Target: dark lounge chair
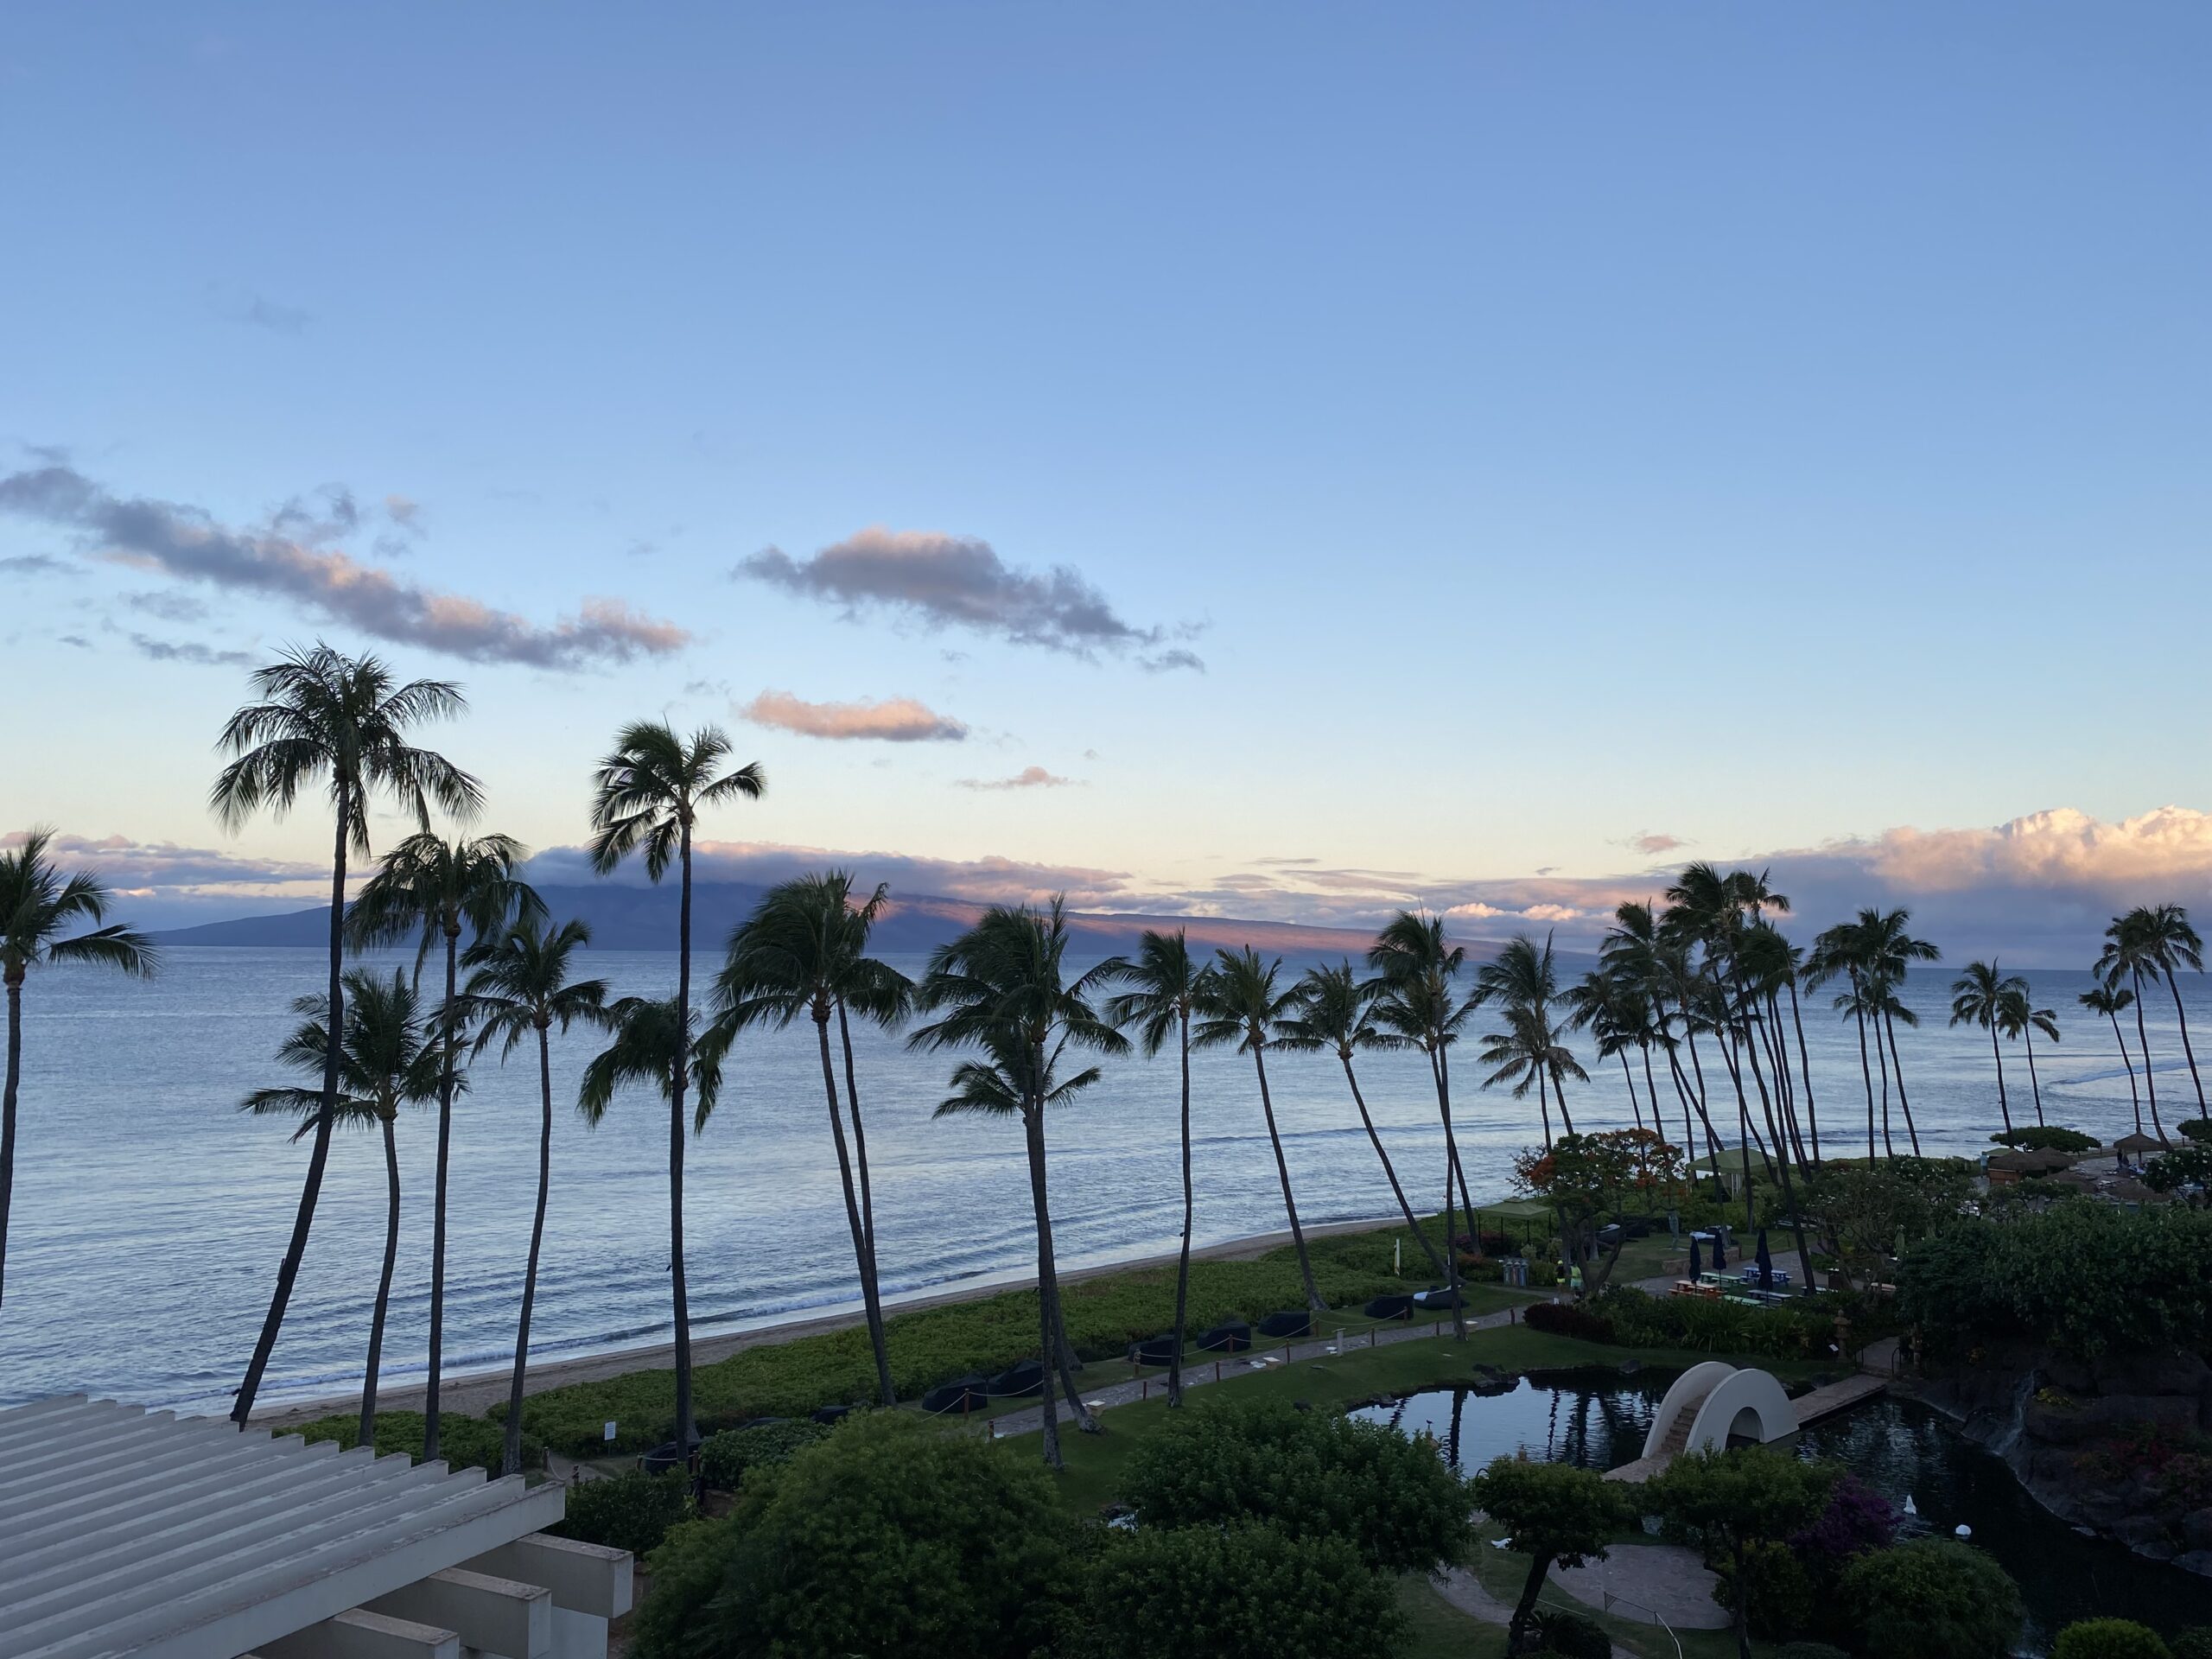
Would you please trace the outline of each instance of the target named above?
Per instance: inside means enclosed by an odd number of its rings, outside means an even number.
[[[1248,1350],[1252,1346],[1253,1334],[1251,1326],[1243,1320],[1230,1320],[1216,1326],[1204,1333],[1197,1339],[1195,1346],[1203,1351],[1211,1352],[1236,1352]]]
[[[1363,1313],[1370,1319],[1410,1319],[1413,1309],[1413,1298],[1408,1295],[1382,1295],[1365,1304]]]
[[[1001,1399],[1027,1397],[1041,1394],[1045,1371],[1039,1362],[1025,1360],[989,1378],[984,1389],[991,1398]]]
[[[921,1406],[925,1412],[938,1414],[983,1408],[988,1402],[987,1381],[981,1374],[971,1374],[927,1392],[922,1396]]]
[[[1313,1328],[1313,1315],[1309,1310],[1292,1310],[1272,1313],[1262,1319],[1258,1328],[1261,1335],[1272,1338],[1288,1338],[1311,1336]]]
[[[1433,1287],[1414,1294],[1411,1300],[1414,1307],[1423,1311],[1448,1311],[1464,1303],[1464,1294],[1457,1288]]]
[[[836,1424],[854,1408],[849,1406],[836,1405],[819,1408],[811,1414],[811,1421],[818,1425],[831,1426]]]
[[[1171,1332],[1132,1345],[1129,1351],[1129,1357],[1133,1363],[1141,1367],[1163,1369],[1169,1365],[1175,1351],[1175,1338]]]
[[[640,1457],[639,1468],[646,1473],[660,1473],[685,1465],[687,1459],[679,1454],[676,1440],[671,1440],[653,1448]],[[690,1441],[690,1446],[695,1452],[702,1442],[702,1437],[695,1431]]]

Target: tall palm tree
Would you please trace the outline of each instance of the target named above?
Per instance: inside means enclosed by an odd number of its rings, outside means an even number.
[[[848,1091],[854,1129],[854,1149],[849,1151],[829,1034],[833,1015],[842,1021],[848,1008],[887,1029],[902,1020],[911,1003],[911,982],[868,953],[868,934],[888,899],[888,887],[880,884],[865,901],[855,903],[849,873],[833,871],[784,882],[768,891],[748,918],[734,931],[713,991],[714,1030],[728,1037],[761,1023],[782,1029],[804,1014],[815,1024],[833,1140],[883,1407],[896,1404],[880,1297],[873,1216],[860,1105],[847,1041]],[[856,1152],[859,1188],[854,1180]]]
[[[1556,1033],[1529,1007],[1510,1005],[1502,1010],[1506,1029],[1484,1035],[1478,1058],[1496,1069],[1482,1079],[1484,1088],[1510,1082],[1514,1098],[1524,1100],[1532,1085],[1538,1089],[1541,1098],[1545,1089],[1568,1075],[1586,1083],[1589,1077],[1571,1051],[1557,1042]],[[1546,1147],[1553,1143],[1547,1109],[1542,1126]],[[1564,1133],[1574,1135],[1570,1120]]]
[[[308,1077],[327,1076],[331,1060],[336,1061],[340,1089],[334,1108],[324,1088],[274,1087],[253,1091],[240,1108],[251,1114],[289,1116],[300,1120],[294,1141],[315,1132],[322,1121],[381,1130],[388,1183],[386,1233],[367,1351],[359,1423],[359,1444],[373,1446],[381,1355],[398,1241],[401,1187],[394,1128],[400,1106],[425,1104],[440,1096],[441,1052],[420,1013],[416,994],[404,974],[396,972],[389,982],[359,969],[345,975],[341,1036],[334,1049],[329,1039],[329,1002],[320,994],[298,998],[292,1007],[307,1018],[278,1050],[279,1060]]]
[[[1970,962],[1951,987],[1953,994],[1949,1025],[1974,1024],[1989,1031],[1997,1069],[2000,1109],[2006,1135],[2012,1132],[2003,1071],[1999,1035],[2003,1027],[2006,999],[2014,994],[2024,997],[2028,988],[2024,978],[2003,976],[1995,959]]]
[[[633,721],[621,729],[594,776],[590,855],[594,872],[608,875],[633,851],[641,851],[647,880],[658,885],[673,862],[679,869],[678,977],[669,1033],[672,1067],[668,1087],[670,1219],[677,1446],[688,1449],[693,1427],[690,1325],[683,1247],[683,1168],[688,1059],[691,1046],[690,947],[694,835],[699,813],[709,807],[763,796],[766,778],[756,762],[725,771],[732,747],[726,734],[709,725],[683,739],[664,721]]]
[[[1281,963],[1279,957],[1264,963],[1249,944],[1236,951],[1219,950],[1195,1005],[1200,1018],[1192,1033],[1193,1047],[1231,1046],[1254,1058],[1266,1125],[1278,1172],[1294,1249],[1309,1307],[1315,1311],[1327,1310],[1312,1270],[1274,1114],[1264,1062],[1264,1052],[1294,1009],[1295,994],[1276,989]]]
[[[2139,1046],[2145,1060],[2144,1087],[2152,1119],[2153,1131],[2163,1142],[2166,1138],[2159,1118],[2156,1093],[2155,1067],[2148,1045],[2142,982],[2146,975],[2155,982],[2160,974],[2157,946],[2141,925],[2142,911],[2115,918],[2106,931],[2107,942],[2094,969],[2107,987],[2116,987],[2123,978],[2129,981],[2139,1035]]]
[[[986,1058],[956,1068],[953,1095],[941,1109],[1014,1110],[1023,1122],[1038,1244],[1044,1455],[1050,1466],[1060,1467],[1053,1376],[1057,1368],[1080,1429],[1094,1433],[1096,1426],[1075,1385],[1061,1312],[1047,1191],[1044,1116],[1046,1106],[1062,1103],[1096,1079],[1096,1067],[1063,1081],[1058,1078],[1058,1058],[1070,1048],[1102,1053],[1125,1053],[1130,1046],[1091,1001],[1106,979],[1103,964],[1071,979],[1065,964],[1069,939],[1064,898],[1056,896],[1041,913],[1025,906],[990,906],[973,928],[935,950],[914,995],[918,1007],[940,1015],[909,1035],[909,1047],[925,1051],[977,1050]],[[977,1097],[968,1105],[955,1105],[973,1091]]]
[[[1191,1021],[1206,983],[1205,972],[1192,957],[1184,929],[1170,934],[1151,930],[1142,931],[1135,959],[1116,958],[1102,967],[1101,982],[1128,987],[1109,1000],[1105,1015],[1118,1027],[1135,1027],[1145,1056],[1155,1058],[1172,1035],[1177,1042],[1180,1072],[1179,1147],[1183,1204],[1168,1378],[1168,1404],[1172,1409],[1183,1404],[1182,1355],[1187,1321],[1189,1274],[1194,1221],[1194,1191],[1191,1103]]]
[[[0,1299],[4,1297],[6,1249],[11,1202],[21,1074],[22,993],[29,969],[42,963],[80,963],[109,967],[135,976],[146,976],[156,970],[160,955],[145,936],[120,924],[104,924],[111,895],[97,873],[85,869],[65,877],[48,856],[54,832],[42,827],[30,830],[17,848],[0,853],[0,981],[4,982],[7,1007],[7,1047],[4,1097],[0,1099]],[[89,931],[62,936],[66,930],[91,923]]]
[[[1833,998],[1833,1007],[1855,1022],[1867,1109],[1867,1142],[1869,1160],[1874,1157],[1875,1096],[1873,1072],[1867,1033],[1869,1011],[1876,1008],[1881,998],[1867,986],[1864,939],[1856,923],[1844,923],[1819,933],[1806,960],[1804,978],[1808,988],[1818,988],[1840,975],[1847,980],[1847,988]]]
[[[1705,1107],[1701,1096],[1694,1097],[1688,1078],[1681,1067],[1674,1025],[1688,976],[1687,953],[1660,937],[1656,918],[1649,904],[1630,901],[1620,904],[1599,947],[1605,969],[1636,988],[1648,1005],[1646,1037],[1641,1044],[1655,1119],[1660,1115],[1657,1096],[1650,1077],[1650,1047],[1656,1045],[1665,1053],[1672,1082],[1684,1113],[1684,1159],[1694,1158],[1696,1141],[1691,1115],[1694,1107],[1702,1119]],[[1707,1119],[1705,1123],[1707,1154],[1717,1160],[1719,1142]]]
[[[477,1055],[499,1040],[503,1063],[529,1035],[536,1038],[542,1105],[537,1190],[510,1393],[502,1473],[521,1473],[523,1407],[531,1330],[550,1186],[554,1101],[549,1033],[556,1027],[565,1033],[577,1022],[596,1022],[605,1005],[607,986],[601,979],[571,981],[571,958],[589,944],[589,929],[582,920],[570,919],[551,931],[535,909],[496,934],[477,938],[464,960],[471,971],[462,999],[462,1014],[475,1026],[473,1050]],[[441,1104],[446,1100],[447,1078],[442,1069]]]
[[[234,757],[211,788],[210,805],[225,829],[234,832],[263,810],[282,817],[317,783],[326,788],[334,816],[334,842],[326,1002],[329,1021],[342,1029],[345,893],[349,853],[369,856],[368,815],[372,798],[382,795],[428,831],[432,804],[460,820],[478,811],[482,794],[476,780],[436,753],[408,742],[410,729],[429,720],[455,717],[467,707],[459,688],[450,682],[423,679],[399,684],[377,658],[349,658],[321,642],[308,650],[291,649],[251,677],[257,701],[235,711],[219,738],[219,748]],[[334,1051],[326,1057],[325,1108],[314,1124],[312,1149],[293,1228],[261,1331],[230,1414],[242,1427],[247,1421],[276,1341],[308,1238],[325,1168],[340,1088],[340,1056]]]
[[[2163,976],[2173,998],[2179,1030],[2202,1118],[2209,1116],[2206,1096],[2194,1057],[2184,1007],[2177,988],[2177,966],[2184,966],[2203,972],[2202,940],[2188,921],[2186,909],[2177,905],[2164,904],[2133,910],[2115,925],[2133,935],[2145,963],[2157,969],[2153,976]]]
[[[515,867],[528,855],[521,843],[503,834],[451,841],[425,830],[405,838],[389,851],[347,911],[346,940],[356,950],[394,944],[411,934],[418,936],[416,975],[435,944],[443,943],[446,997],[437,1021],[442,1057],[435,1168],[428,1372],[424,1407],[424,1460],[435,1459],[439,1454],[448,1177],[452,1107],[458,1047],[457,963],[463,927],[478,941],[501,929],[518,909],[541,914],[543,907],[532,889],[515,876]]]
[[[2033,1052],[2034,1035],[2039,1031],[2053,1043],[2059,1041],[2059,1031],[2053,1010],[2033,1008],[2025,980],[2019,981],[2019,988],[2008,991],[2001,997],[1997,1015],[2000,1030],[2006,1038],[2024,1040],[2031,1074],[2032,1092],[2039,1127],[2044,1121]]]
[[[2120,1026],[2118,1015],[2134,1003],[2134,992],[2123,986],[2100,984],[2077,996],[2079,1003],[2092,1012],[2107,1016],[2129,1080],[2136,1133],[2142,1134],[2142,1096],[2137,1084],[2131,1056]]]
[[[1379,988],[1358,980],[1348,959],[1333,967],[1312,968],[1294,987],[1292,1006],[1277,1030],[1276,1046],[1290,1052],[1332,1052],[1338,1058],[1363,1126],[1408,1228],[1440,1276],[1445,1272],[1442,1258],[1424,1231],[1404,1192],[1363,1098],[1353,1064],[1356,1052],[1402,1046],[1402,1039],[1386,1034],[1376,1022],[1371,1010]]]
[[[1429,1060],[1444,1135],[1446,1159],[1443,1217],[1446,1288],[1452,1306],[1455,1340],[1465,1341],[1468,1332],[1459,1290],[1459,1236],[1455,1219],[1453,1181],[1456,1175],[1471,1232],[1475,1224],[1473,1206],[1459,1157],[1452,1122],[1448,1050],[1458,1041],[1474,1011],[1471,998],[1460,995],[1456,985],[1465,963],[1465,949],[1446,943],[1441,918],[1401,910],[1384,926],[1368,952],[1367,965],[1374,974],[1376,995],[1372,1007],[1376,1023],[1406,1043],[1423,1049]]]
[[[1901,1019],[1907,1026],[1917,1025],[1917,1019],[1903,1002],[1899,993],[1913,962],[1939,962],[1942,952],[1933,942],[1914,938],[1910,931],[1910,912],[1901,907],[1885,912],[1871,907],[1860,910],[1857,930],[1862,958],[1889,990],[1882,1013],[1882,1028],[1886,1037],[1899,1099],[1916,1157],[1921,1153],[1916,1127],[1904,1086],[1901,1058],[1897,1046],[1896,1027]]]
[[[1496,1048],[1500,1043],[1523,1052],[1527,1070],[1512,1070],[1521,1081],[1513,1092],[1523,1098],[1530,1081],[1537,1085],[1546,1147],[1551,1144],[1548,1089],[1567,1073],[1554,1060],[1554,1054],[1565,1054],[1574,1075],[1586,1083],[1587,1076],[1558,1041],[1550,1007],[1559,995],[1555,959],[1550,934],[1541,947],[1524,933],[1509,939],[1495,959],[1478,968],[1471,1005],[1478,1007],[1495,1000],[1504,1007],[1508,1032],[1486,1039]],[[1565,1133],[1575,1133],[1561,1090],[1558,1103]],[[1484,1063],[1500,1064],[1504,1052],[1484,1051]],[[1503,1071],[1485,1081],[1486,1087],[1507,1075]]]
[[[674,1112],[687,1098],[690,1103],[690,1122],[676,1119],[677,1135],[702,1133],[719,1098],[722,1045],[702,1038],[693,1020],[677,999],[622,998],[603,1008],[599,1020],[610,1033],[607,1046],[585,1065],[579,1086],[578,1108],[587,1124],[596,1128],[619,1093],[630,1086],[651,1086]],[[670,1270],[675,1282],[676,1445],[678,1459],[688,1458],[695,1436],[691,1408],[688,1308],[683,1298],[680,1231],[672,1231]],[[680,1150],[674,1160],[680,1170]]]
[[[1628,1058],[1630,1049],[1637,1046],[1643,1032],[1633,1008],[1640,994],[1618,975],[1601,968],[1587,971],[1563,994],[1562,1002],[1568,1013],[1566,1029],[1590,1031],[1599,1058],[1619,1058],[1636,1128],[1643,1128],[1643,1112]]]

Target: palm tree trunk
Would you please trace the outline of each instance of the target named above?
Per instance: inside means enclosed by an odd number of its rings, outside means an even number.
[[[1287,1166],[1272,1108],[1271,1096],[1265,1071],[1262,1049],[1255,1045],[1253,1051],[1266,1122],[1283,1193],[1291,1232],[1310,1309],[1319,1312],[1327,1311],[1327,1305],[1318,1292],[1295,1205]]]
[[[1047,1305],[1046,1366],[1058,1365],[1061,1382],[1080,1433],[1097,1433],[1100,1426],[1084,1402],[1076,1375],[1078,1366],[1067,1334],[1047,1204],[1043,1210],[1044,1227],[1041,1243],[1047,1270],[1040,1278],[1040,1297]],[[1042,1097],[1034,1101],[1035,1203],[1045,1203],[1046,1147]],[[1046,1073],[1041,1041],[1034,1050],[1035,1073],[1040,1077]]]
[[[2031,1079],[2031,1090],[2039,1127],[2044,1125],[2045,1120],[2040,1099],[2039,1079],[2033,1055],[2033,1027],[2031,1023],[2024,1030],[2023,1034]]]
[[[442,1015],[443,1049],[441,1065],[438,1127],[434,1179],[432,1259],[428,1363],[424,1406],[424,1461],[437,1458],[439,1451],[443,1310],[447,1247],[447,1212],[451,1116],[454,1079],[455,1011],[458,922],[448,918],[445,925],[445,1002]]]
[[[1194,1222],[1194,1194],[1191,1109],[1189,1010],[1187,998],[1179,1009],[1181,1083],[1180,1116],[1180,1154],[1183,1194],[1183,1221],[1179,1249],[1173,1338],[1168,1369],[1168,1402],[1170,1408],[1179,1408],[1183,1402],[1182,1353],[1186,1331],[1190,1267]]]
[[[531,1325],[550,1188],[550,1151],[553,1127],[553,1101],[550,1065],[550,1042],[545,1026],[537,1027],[541,1079],[542,1113],[537,1196],[520,1309],[514,1370],[511,1384],[502,1470],[504,1475],[522,1473],[523,1412]]]
[[[1999,1092],[2000,1111],[2005,1125],[2005,1131],[2008,1135],[2013,1132],[2004,1077],[1999,1035],[1993,1018],[1989,1022],[1993,1047],[1993,1054],[1995,1058]]]
[[[1874,1139],[1875,1128],[1875,1098],[1872,1067],[1868,1052],[1864,1008],[1861,1001],[1863,994],[1857,971],[1855,967],[1849,971],[1853,995],[1853,1012],[1860,1052],[1867,1109],[1867,1157],[1871,1165],[1876,1156]]]
[[[1024,1109],[1023,1116],[1037,1243],[1040,1327],[1041,1404],[1041,1435],[1044,1459],[1047,1466],[1057,1471],[1064,1466],[1059,1446],[1055,1382],[1058,1309],[1052,1291],[1053,1278],[1053,1256],[1046,1192],[1040,1108]]]
[[[679,952],[677,1050],[671,1076],[669,1170],[675,1398],[675,1447],[679,1465],[688,1467],[694,1430],[690,1340],[683,1245],[683,1173],[686,1125],[683,1104],[688,1080],[690,1033],[689,1016],[692,881],[691,827],[687,821],[680,826]]]
[[[308,1242],[327,1164],[335,1112],[341,1048],[343,935],[346,870],[350,823],[350,791],[341,785],[338,791],[328,942],[327,1042],[322,1102],[316,1118],[308,1166],[293,1228],[263,1326],[229,1415],[242,1427],[247,1423],[279,1333]]]
[[[866,1322],[877,1370],[880,1399],[886,1409],[895,1404],[883,1328],[839,1103],[829,1033],[828,1009],[824,1008],[816,1015],[821,1068],[842,1189],[863,1297]]]
[[[1465,1314],[1458,1292],[1460,1281],[1457,1263],[1459,1252],[1452,1198],[1452,1181],[1455,1172],[1459,1177],[1462,1198],[1465,1197],[1465,1181],[1459,1162],[1452,1122],[1447,1064],[1441,1045],[1429,1050],[1447,1152],[1447,1160],[1444,1211],[1446,1284],[1452,1309],[1455,1340],[1464,1342],[1468,1335]],[[1469,1203],[1466,1211],[1471,1234],[1478,1231],[1473,1207]]]
[[[1802,1021],[1802,1014],[1795,978],[1789,982],[1791,996],[1793,1018],[1805,1097],[1807,1126],[1810,1140],[1812,1165],[1817,1170],[1821,1160],[1818,1135],[1816,1110],[1809,1067],[1809,1058]]]
[[[358,1429],[359,1445],[374,1447],[380,1356],[386,1324],[390,1292],[397,1256],[400,1214],[400,1181],[393,1117],[386,1115],[381,1120],[388,1185],[387,1234],[372,1315]],[[333,1049],[338,1046],[334,1034]]]
[[[1916,1126],[1911,1113],[1904,1080],[1901,1057],[1897,1046],[1893,1015],[1885,1008],[1883,1016],[1899,1103],[1907,1126],[1914,1156],[1918,1159],[1922,1154],[1916,1134]]]
[[[1576,1134],[1565,1097],[1563,1076],[1554,1069],[1550,1074],[1554,1096],[1560,1109],[1563,1133],[1570,1136]]]
[[[1540,1063],[1532,1066],[1538,1086],[1543,1144],[1547,1152],[1552,1148],[1553,1138],[1549,1120],[1548,1093],[1544,1077],[1544,1069]]]
[[[1790,1154],[1778,1127],[1774,1126],[1774,1112],[1770,1094],[1759,1063],[1757,1045],[1746,1046],[1755,1081],[1776,1142],[1777,1159],[1783,1202],[1788,1211],[1800,1259],[1801,1294],[1810,1294],[1814,1288],[1813,1269],[1802,1213],[1796,1203],[1790,1170]]]
[[[8,1013],[8,1035],[4,1094],[0,1096],[0,1302],[4,1300],[6,1246],[11,1204],[21,1067],[21,995],[23,980],[21,969],[9,969],[5,986]]]
[[[1895,1155],[1892,1136],[1890,1105],[1890,1069],[1887,1056],[1883,1047],[1878,1029],[1874,1046],[1881,1086],[1881,1123],[1884,1155],[1893,1159]]]
[[[1643,1128],[1641,1103],[1634,1087],[1633,1072],[1627,1058],[1624,1046],[1616,1051],[1623,1067],[1624,1081],[1630,1101],[1635,1128],[1640,1132]]]
[[[1415,1217],[1363,1100],[1349,1052],[1338,1054],[1359,1115],[1407,1224],[1432,1264],[1440,1275],[1445,1265]]]
[[[2178,992],[2177,982],[2170,963],[2164,965],[2164,971],[2175,1004],[2180,1033],[2200,1109],[2200,1118],[2212,1117],[2212,1113],[2208,1113],[2205,1095],[2194,1057],[2183,1006]]]
[[[2137,1084],[2130,1052],[2126,1048],[2122,1033],[2117,1020],[2116,1011],[2108,1011],[2108,1015],[2129,1080],[2133,1109],[2135,1132],[2139,1135],[2143,1132],[2141,1096]]]
[[[2145,1020],[2139,969],[2131,969],[2136,995],[2134,1000],[2139,1031],[2139,1044],[2145,1056],[2144,1084],[2152,1116],[2153,1132],[2162,1144],[2170,1144],[2160,1121],[2156,1096],[2154,1071],[2147,1041],[2147,1029]]]
[[[862,1279],[864,1303],[869,1312],[873,1338],[878,1348],[880,1376],[886,1403],[893,1403],[887,1363],[887,1336],[880,1307],[880,1281],[873,1213],[871,1179],[848,1015],[841,996],[836,1000],[844,1067],[847,1098],[852,1118],[855,1160],[859,1179],[861,1238],[866,1249]]]

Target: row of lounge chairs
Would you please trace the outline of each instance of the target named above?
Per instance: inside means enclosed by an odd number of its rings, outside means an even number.
[[[1044,1372],[1040,1362],[1027,1359],[991,1377],[972,1373],[925,1393],[920,1402],[923,1410],[938,1415],[985,1408],[990,1401],[1036,1396],[1042,1392]]]

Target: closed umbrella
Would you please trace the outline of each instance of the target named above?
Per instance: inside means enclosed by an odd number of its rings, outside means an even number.
[[[1759,1274],[1761,1287],[1764,1291],[1771,1292],[1773,1288],[1773,1271],[1767,1232],[1764,1226],[1758,1232],[1757,1243],[1756,1265]]]
[[[1688,1274],[1691,1280],[1695,1281],[1701,1278],[1702,1268],[1700,1248],[1698,1236],[1693,1232],[1690,1238],[1688,1262]]]
[[[1722,1269],[1727,1266],[1725,1255],[1725,1235],[1717,1228],[1713,1233],[1713,1265],[1716,1270]]]

